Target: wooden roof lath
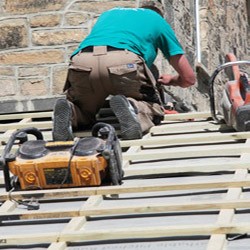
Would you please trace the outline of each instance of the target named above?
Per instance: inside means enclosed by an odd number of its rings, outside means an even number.
[[[250,132],[236,132],[225,125],[216,124],[210,117],[210,113],[187,113],[183,114],[167,115],[161,125],[153,127],[141,140],[121,141],[123,149],[123,167],[125,174],[122,186],[109,186],[12,192],[11,199],[26,199],[32,196],[40,202],[40,210],[29,210],[12,201],[3,186],[3,174],[0,175],[0,219],[0,249],[19,249],[51,249],[55,250],[72,249],[191,249],[199,250],[249,249],[250,241],[247,235],[250,231],[249,213],[250,203],[250,180],[248,172],[250,161]],[[51,140],[51,112],[27,113],[0,116],[1,143],[0,151],[4,149],[4,144],[15,129],[32,126],[41,129],[46,140]],[[237,240],[232,241],[234,236],[245,236]]]

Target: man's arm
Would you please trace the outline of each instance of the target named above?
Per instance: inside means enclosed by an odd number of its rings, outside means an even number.
[[[158,82],[164,85],[170,86],[178,86],[184,88],[190,87],[190,86],[194,85],[196,80],[194,72],[185,55],[174,55],[176,56],[171,56],[169,62],[177,72],[178,74],[179,75],[174,75],[164,74],[159,77]]]

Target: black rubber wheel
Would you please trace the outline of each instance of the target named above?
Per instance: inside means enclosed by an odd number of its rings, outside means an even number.
[[[120,175],[117,162],[113,149],[111,153],[110,151],[109,167],[109,176],[112,184],[115,185],[119,185],[120,183]]]
[[[114,152],[117,163],[117,165],[119,176],[119,183],[121,184],[122,179],[124,175],[124,172],[122,168],[122,161],[123,163],[122,156],[122,152],[120,144],[118,140],[118,138],[115,142],[114,147]]]

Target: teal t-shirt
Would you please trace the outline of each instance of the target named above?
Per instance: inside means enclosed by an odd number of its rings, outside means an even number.
[[[174,32],[168,23],[159,14],[152,10],[140,8],[114,8],[103,13],[98,19],[91,32],[80,44],[77,50],[74,51],[73,55],[77,54],[82,49],[88,46],[105,46],[103,45],[129,50],[143,57],[147,65],[150,67],[153,63],[157,55],[157,51],[159,48],[167,59],[171,56],[184,53],[183,49],[178,41]]]

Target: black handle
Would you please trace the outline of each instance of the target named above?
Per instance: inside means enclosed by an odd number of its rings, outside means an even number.
[[[0,161],[0,165],[3,169],[4,174],[5,184],[6,191],[8,191],[12,188],[10,178],[9,169],[6,163],[6,160],[7,154],[8,156],[11,151],[12,147],[14,144],[16,140],[18,140],[22,143],[26,141],[27,141],[27,135],[30,134],[35,136],[37,140],[43,140],[43,136],[41,132],[36,128],[32,127],[28,127],[30,128],[25,128],[15,131],[10,137],[2,153]]]

